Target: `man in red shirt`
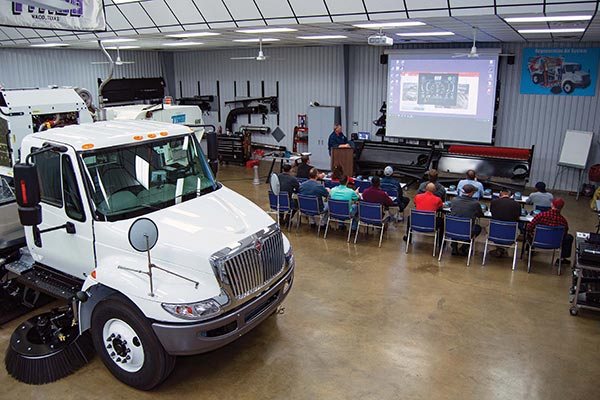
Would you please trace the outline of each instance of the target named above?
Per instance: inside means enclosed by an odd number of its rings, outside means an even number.
[[[436,186],[433,182],[429,182],[425,187],[425,193],[418,194],[414,197],[415,209],[421,211],[431,211],[435,212],[443,208],[443,203],[440,197],[435,194],[436,190]],[[443,230],[444,226],[443,221],[443,217],[438,216],[436,219],[436,225],[439,232],[439,236],[443,235]],[[407,234],[410,226],[410,215],[407,219]],[[404,242],[408,239],[406,234],[403,238]]]
[[[418,194],[414,197],[415,209],[422,211],[437,211],[443,207],[443,203],[440,197],[435,195],[436,187],[434,183],[431,182],[426,185],[424,193]]]
[[[381,182],[379,176],[374,176],[371,181],[371,186],[365,190],[362,194],[362,199],[367,202],[382,204],[385,210],[388,210],[390,206],[394,206],[394,202],[387,194],[387,193],[380,188]]]
[[[533,239],[534,232],[537,225],[558,226],[564,226],[565,228],[562,244],[561,255],[563,265],[569,265],[571,261],[567,259],[571,256],[572,245],[574,237],[570,234],[568,234],[568,221],[561,215],[561,211],[565,204],[564,200],[561,198],[554,198],[551,202],[551,209],[545,212],[542,212],[534,217],[532,221],[528,224],[526,229],[527,235],[527,239],[530,243]],[[558,265],[558,260],[556,260],[556,265]]]

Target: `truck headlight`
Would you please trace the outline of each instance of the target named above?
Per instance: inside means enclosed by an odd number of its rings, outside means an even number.
[[[201,302],[186,304],[178,304],[162,303],[163,310],[164,309],[171,314],[176,317],[187,320],[202,320],[210,318],[220,313],[221,311],[221,307],[214,299],[209,299]]]
[[[285,257],[285,261],[288,268],[292,268],[294,265],[294,258],[292,246],[290,244],[290,247],[288,251],[286,252]]]

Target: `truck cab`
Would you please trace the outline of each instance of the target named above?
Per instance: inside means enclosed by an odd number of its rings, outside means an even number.
[[[589,72],[582,71],[582,66],[580,63],[564,62],[562,70],[562,78],[561,87],[565,93],[571,93],[576,88],[586,88],[590,85],[591,81]]]
[[[294,274],[294,261],[291,245],[272,218],[252,202],[216,181],[200,148],[200,134],[185,126],[151,121],[113,121],[72,125],[27,135],[21,141],[21,159],[33,164],[38,173],[41,223],[25,227],[30,270],[68,278],[82,300],[75,305],[80,334],[90,332],[94,347],[107,368],[120,380],[139,389],[150,389],[164,380],[173,369],[175,356],[203,353],[225,345],[252,329],[274,312],[290,291]]]

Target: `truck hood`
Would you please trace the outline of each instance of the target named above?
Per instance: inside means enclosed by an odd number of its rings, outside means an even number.
[[[209,261],[212,254],[227,247],[234,248],[239,246],[239,241],[272,225],[274,221],[264,211],[244,197],[224,186],[212,193],[163,209],[148,214],[142,217],[152,220],[158,228],[158,240],[156,246],[150,251],[152,263],[198,282],[201,294],[196,291],[188,292],[193,286],[190,282],[161,271],[156,271],[154,281],[156,295],[153,300],[172,299],[174,295],[180,300],[190,301],[190,296],[196,299],[213,297],[220,293],[220,288]],[[95,222],[98,281],[128,293],[137,292],[141,296],[148,296],[148,275],[124,270],[123,267],[134,270],[147,271],[147,255],[136,251],[131,246],[128,239],[129,228],[136,219],[114,222]],[[290,246],[285,239],[285,249]]]

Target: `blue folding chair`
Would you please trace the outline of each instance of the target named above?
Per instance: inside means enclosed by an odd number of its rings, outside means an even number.
[[[389,184],[382,183],[381,185],[381,189],[385,192],[391,197],[396,199],[398,198],[399,194],[399,192],[396,186]],[[397,200],[395,201],[397,204]]]
[[[269,194],[270,212],[268,213],[276,213],[277,217],[277,222],[280,226],[280,214],[289,215],[288,227],[288,231],[291,226],[291,217],[292,209],[290,204],[290,200],[287,192],[281,192],[277,197],[270,189],[268,193]]]
[[[355,188],[357,188],[358,189],[360,193],[362,193],[371,186],[371,182],[366,180],[355,180],[354,182]]]
[[[552,250],[553,254],[551,265],[554,260],[556,250],[559,250],[559,256],[558,275],[561,275],[561,266],[562,258],[560,253],[562,248],[562,242],[565,231],[565,226],[557,226],[535,225],[534,235],[532,241],[527,243],[526,246],[528,253],[528,265],[527,272],[530,273],[531,263],[531,254],[533,250],[540,251],[547,251]]]
[[[336,200],[330,199],[328,202],[329,216],[324,235],[324,239],[326,239],[328,231],[329,225],[333,222],[348,224],[348,235],[347,242],[351,241],[350,240],[351,230],[351,226],[353,218],[350,211],[351,203],[350,201],[340,200]]]
[[[549,206],[544,206],[536,205],[535,208],[536,210],[540,210],[540,212],[543,212],[548,211],[552,208]]]
[[[381,183],[381,188],[394,202],[394,206],[397,207],[399,206],[399,192],[395,185],[387,184],[383,183],[382,185]],[[399,209],[395,216],[394,214],[394,219],[399,218],[400,214]],[[403,217],[403,213],[402,211],[402,215]]]
[[[473,243],[473,238],[471,237],[472,227],[472,220],[469,218],[446,215],[445,218],[445,230],[439,255],[438,261],[441,261],[444,249],[445,242],[448,241],[452,243],[459,243],[469,245],[467,264],[469,267],[472,253]]]
[[[324,181],[325,185],[325,187],[330,189],[335,187],[339,185],[339,181],[335,181],[335,182],[329,179],[328,179]]]
[[[515,249],[514,250],[512,270],[515,270],[516,266],[516,258],[518,250],[517,235],[517,230],[518,222],[510,222],[491,219],[490,222],[488,235],[486,239],[482,265],[485,265],[488,248],[488,243],[491,242],[498,247]]]
[[[426,236],[430,236],[434,237],[433,256],[435,257],[438,238],[438,232],[436,224],[436,212],[432,211],[421,211],[414,209],[410,209],[410,226],[408,232],[405,253],[408,253],[408,249],[411,242],[411,238],[416,234]]]
[[[359,214],[358,224],[354,240],[354,243],[356,243],[361,224],[366,226],[367,228],[372,227],[375,229],[380,229],[379,247],[381,247],[382,240],[385,224],[383,221],[383,206],[378,203],[373,203],[362,201],[360,201],[358,205],[358,216]]]
[[[305,195],[299,194],[298,197],[299,209],[296,226],[297,231],[300,223],[301,215],[304,215],[308,217],[319,217],[319,222],[317,236],[320,236],[320,231],[322,220],[325,214],[325,212],[319,209],[318,197],[311,195]]]

